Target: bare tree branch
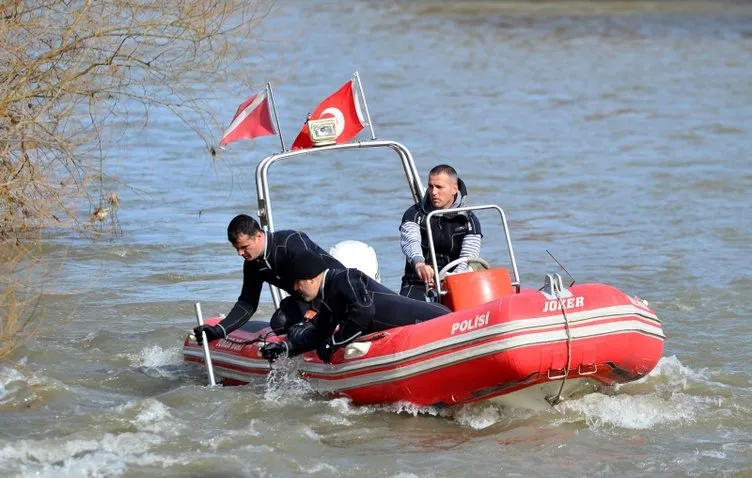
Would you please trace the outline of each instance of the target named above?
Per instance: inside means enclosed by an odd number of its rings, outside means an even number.
[[[62,218],[71,226],[92,224],[76,216],[77,200],[99,205],[111,194],[101,185],[105,177],[104,143],[110,120],[140,118],[146,126],[151,108],[164,108],[174,114],[208,146],[214,131],[206,131],[212,119],[195,85],[219,84],[226,75],[227,66],[242,58],[240,47],[272,6],[269,0],[120,0],[105,2],[90,0],[6,0],[0,8],[0,116],[0,236],[60,222]],[[89,191],[94,181],[97,197],[93,197]],[[141,114],[133,114],[134,105],[142,107]]]
[[[272,0],[5,0],[0,3],[0,359],[35,331],[41,311],[39,296],[18,272],[36,261],[20,241],[38,242],[45,227],[61,227],[90,232],[101,228],[107,220],[117,230],[118,194],[108,188],[121,185],[107,176],[106,145],[110,135],[120,134],[123,123],[128,127],[146,127],[153,107],[171,112],[209,146],[216,132],[209,127],[217,124],[204,101],[210,87],[224,83],[232,65],[245,56],[250,35],[272,7]]]

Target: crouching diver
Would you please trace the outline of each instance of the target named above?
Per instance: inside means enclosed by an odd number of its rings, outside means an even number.
[[[286,341],[267,343],[260,349],[261,355],[271,362],[281,355],[293,356],[315,349],[322,360],[329,363],[335,351],[360,336],[395,327],[422,322],[449,313],[449,309],[440,304],[416,301],[393,292],[357,269],[329,269],[319,253],[301,252],[293,263],[291,272],[295,282],[295,291],[306,301],[318,306],[313,318],[296,324],[289,328]]]
[[[242,289],[237,302],[223,320],[216,325],[205,325],[194,328],[194,335],[201,342],[202,332],[206,332],[208,342],[221,338],[226,338],[229,333],[243,326],[255,314],[264,283],[269,283],[287,292],[290,296],[282,300],[279,308],[271,318],[270,327],[278,334],[284,334],[292,324],[304,321],[303,313],[310,307],[294,291],[294,279],[289,272],[292,264],[298,255],[305,252],[317,255],[328,267],[344,269],[343,265],[327,253],[302,232],[290,230],[283,230],[272,232],[263,231],[256,220],[249,216],[241,214],[232,219],[227,228],[227,237],[239,256],[244,259]]]

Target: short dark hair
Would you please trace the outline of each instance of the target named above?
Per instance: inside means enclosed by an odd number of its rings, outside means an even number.
[[[227,230],[227,236],[230,243],[236,244],[240,234],[245,234],[252,237],[262,230],[261,229],[257,221],[253,218],[245,214],[241,214],[233,218],[229,224]]]
[[[432,168],[429,173],[429,177],[440,174],[445,174],[450,177],[451,180],[455,183],[457,183],[458,175],[456,171],[452,166],[445,164],[441,164]]]

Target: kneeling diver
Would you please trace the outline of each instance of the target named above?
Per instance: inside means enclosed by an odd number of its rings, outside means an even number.
[[[306,251],[298,255],[292,265],[291,275],[295,280],[295,290],[304,301],[317,303],[319,307],[311,319],[291,326],[287,332],[286,341],[266,343],[260,350],[263,357],[271,361],[284,354],[294,356],[315,349],[322,360],[329,363],[335,351],[360,336],[387,329],[426,321],[451,312],[446,306],[435,303],[417,301],[397,294],[357,269],[329,269],[319,254]]]

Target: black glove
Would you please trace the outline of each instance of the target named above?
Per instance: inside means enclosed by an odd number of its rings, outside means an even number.
[[[322,361],[326,363],[331,363],[332,356],[341,345],[334,345],[334,340],[332,336],[325,341],[320,344],[316,349],[317,354]]]
[[[198,326],[193,329],[194,334],[199,345],[202,345],[202,331],[206,333],[207,342],[211,342],[217,339],[221,338],[225,338],[224,329],[218,325],[214,326],[208,325],[201,325],[203,326]]]
[[[262,357],[270,362],[274,361],[281,356],[288,356],[289,351],[289,347],[285,341],[280,342],[269,342],[263,345],[259,350]]]

